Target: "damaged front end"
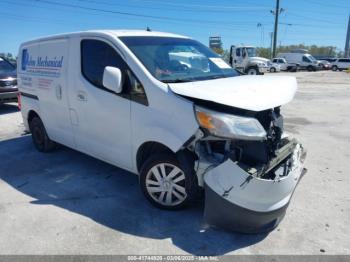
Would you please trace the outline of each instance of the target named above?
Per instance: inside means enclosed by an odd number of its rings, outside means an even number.
[[[196,116],[201,127],[185,147],[196,154],[196,159],[194,167],[197,175],[199,185],[205,188],[205,221],[210,225],[245,233],[266,232],[276,227],[283,218],[292,195],[300,179],[305,171],[303,165],[306,153],[301,144],[285,135],[283,131],[283,118],[280,114],[280,107],[258,112],[220,106],[212,111],[196,107]]]

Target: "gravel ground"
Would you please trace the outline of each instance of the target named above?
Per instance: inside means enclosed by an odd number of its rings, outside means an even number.
[[[292,200],[286,216],[278,228],[268,234],[246,235],[210,229],[203,227],[202,220],[203,207],[201,203],[186,210],[175,212],[161,211],[149,205],[140,193],[137,177],[127,172],[67,148],[63,147],[51,154],[41,154],[34,149],[29,135],[25,135],[20,114],[15,105],[0,105],[0,254],[189,254],[203,255],[250,254],[350,254],[350,177],[347,173],[350,168],[350,75],[343,72],[300,72],[298,73],[281,73],[276,75],[295,75],[299,83],[299,90],[294,101],[286,106],[282,111],[286,119],[286,129],[302,141],[308,151],[307,164],[308,172],[299,185]]]

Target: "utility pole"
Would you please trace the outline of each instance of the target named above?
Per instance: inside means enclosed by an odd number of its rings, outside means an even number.
[[[272,59],[276,56],[273,56],[272,48],[273,46],[273,32],[270,32],[270,39],[271,37],[270,46],[270,59]]]
[[[279,8],[280,1],[278,0],[276,0],[276,8],[274,13],[275,17],[274,29],[273,46],[272,57],[275,57],[276,55],[277,36],[278,26],[278,20],[280,12],[280,6]]]
[[[349,47],[350,43],[350,16],[349,14],[349,18],[347,32],[345,47],[344,53],[344,57],[349,57],[350,55],[350,45]]]

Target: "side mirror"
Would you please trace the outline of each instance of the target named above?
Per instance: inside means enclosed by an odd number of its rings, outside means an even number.
[[[116,93],[121,93],[122,89],[122,74],[119,68],[108,66],[106,67],[105,67],[103,75],[103,86],[109,90],[110,90]]]

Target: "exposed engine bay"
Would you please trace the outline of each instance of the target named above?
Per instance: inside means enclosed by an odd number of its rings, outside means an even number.
[[[239,165],[244,170],[253,176],[261,178],[275,180],[277,175],[280,177],[288,174],[292,165],[291,158],[293,151],[297,145],[297,141],[289,138],[283,134],[283,117],[280,113],[280,107],[275,108],[258,112],[239,109],[196,99],[196,104],[203,105],[217,111],[247,117],[251,117],[255,118],[259,121],[266,131],[266,139],[262,140],[253,140],[231,139],[217,137],[210,134],[204,129],[199,129],[187,144],[187,148],[196,154],[197,158],[195,165],[195,169],[199,181],[199,185],[203,186],[202,178],[204,173],[228,159]],[[277,174],[274,172],[276,167],[282,165],[285,167],[282,174]]]

